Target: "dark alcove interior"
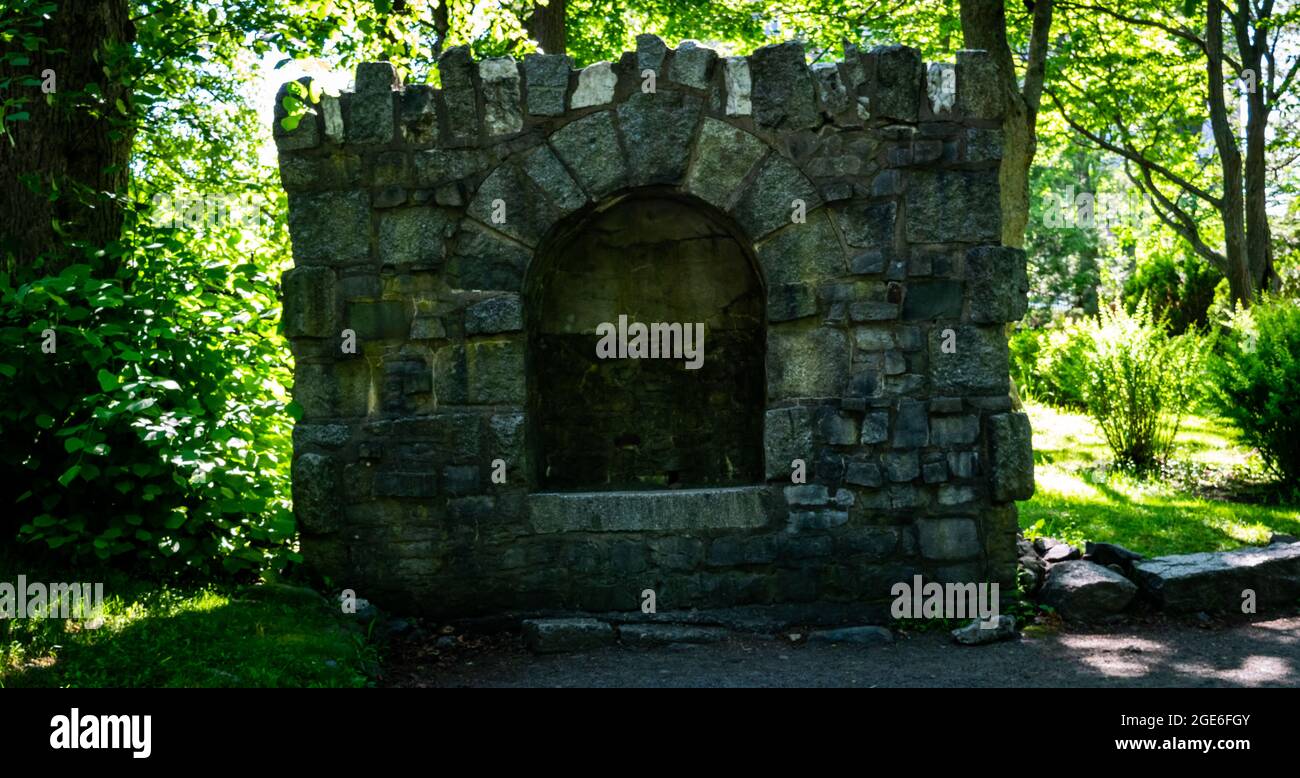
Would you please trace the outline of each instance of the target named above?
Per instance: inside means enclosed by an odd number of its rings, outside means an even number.
[[[653,194],[626,197],[568,222],[539,252],[529,279],[526,306],[528,313],[529,432],[535,487],[547,490],[659,489],[760,483],[763,479],[762,427],[765,401],[764,293],[751,253],[721,215],[705,204]],[[689,358],[599,358],[597,329],[604,323],[618,327],[621,315],[630,324],[680,324],[683,330],[704,323],[702,362],[697,369],[687,369]]]

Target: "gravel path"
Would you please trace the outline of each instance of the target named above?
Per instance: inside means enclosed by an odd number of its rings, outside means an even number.
[[[480,648],[458,650],[453,658],[420,656],[420,650],[401,651],[387,669],[387,683],[398,686],[560,687],[564,686],[735,687],[760,686],[783,687],[834,686],[851,687],[1154,686],[1300,686],[1300,614],[1245,623],[1207,626],[1189,622],[1124,623],[1107,628],[1038,634],[985,647],[955,646],[942,631],[899,637],[891,646],[799,645],[784,639],[738,638],[719,644],[638,650],[614,647],[581,654],[533,657],[512,636]]]

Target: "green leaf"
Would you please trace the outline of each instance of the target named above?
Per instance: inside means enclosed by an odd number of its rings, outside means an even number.
[[[62,486],[67,487],[77,476],[81,470],[81,465],[73,465],[64,472],[57,480]]]
[[[98,372],[97,377],[102,391],[106,393],[112,391],[118,387],[118,377],[107,370],[101,368]]]

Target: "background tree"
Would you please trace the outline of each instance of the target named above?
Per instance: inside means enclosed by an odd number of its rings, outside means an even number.
[[[1037,147],[1036,128],[1046,69],[1054,0],[1038,0],[1026,3],[1031,18],[1022,76],[1018,70],[1011,48],[1004,0],[961,0],[961,19],[965,48],[988,50],[992,56],[1001,82],[1006,108],[1003,129],[1005,144],[1000,170],[1002,217],[1002,243],[1007,246],[1022,247],[1030,211],[1029,192],[1029,175]]]
[[[1155,215],[1228,280],[1232,299],[1249,304],[1261,291],[1278,289],[1269,219],[1270,167],[1270,118],[1290,100],[1300,59],[1288,52],[1296,38],[1297,9],[1276,13],[1272,0],[1256,3],[1238,0],[1229,8],[1219,0],[1190,1],[1177,8],[1158,2],[1119,5],[1058,0],[1071,30],[1050,97],[1072,128],[1091,143],[1124,159],[1128,176],[1149,196]]]
[[[129,116],[130,93],[124,78],[131,56],[129,45],[134,38],[127,0],[81,0],[56,3],[37,0],[9,0],[0,11],[0,92],[2,96],[0,156],[0,267],[31,266],[39,261],[56,270],[70,262],[73,245],[97,247],[118,238],[123,216],[115,195],[125,190],[133,131]]]

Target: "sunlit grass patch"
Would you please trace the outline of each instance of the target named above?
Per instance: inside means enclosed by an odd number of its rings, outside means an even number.
[[[368,685],[377,659],[362,625],[351,623],[321,598],[305,590],[278,586],[177,588],[121,581],[122,594],[110,594],[115,584],[108,583],[101,616],[92,620],[20,619],[0,620],[0,686],[144,687],[293,686],[351,687]]]
[[[1263,504],[1249,499],[1249,492],[1236,487],[1249,484],[1263,472],[1257,454],[1241,445],[1234,431],[1216,419],[1196,416],[1185,419],[1170,466],[1159,476],[1140,476],[1112,468],[1110,454],[1101,435],[1086,415],[1031,404],[1026,406],[1034,428],[1036,495],[1020,506],[1021,527],[1076,543],[1086,540],[1115,542],[1149,556],[1226,549],[1267,542],[1271,531],[1300,534],[1300,506]]]

